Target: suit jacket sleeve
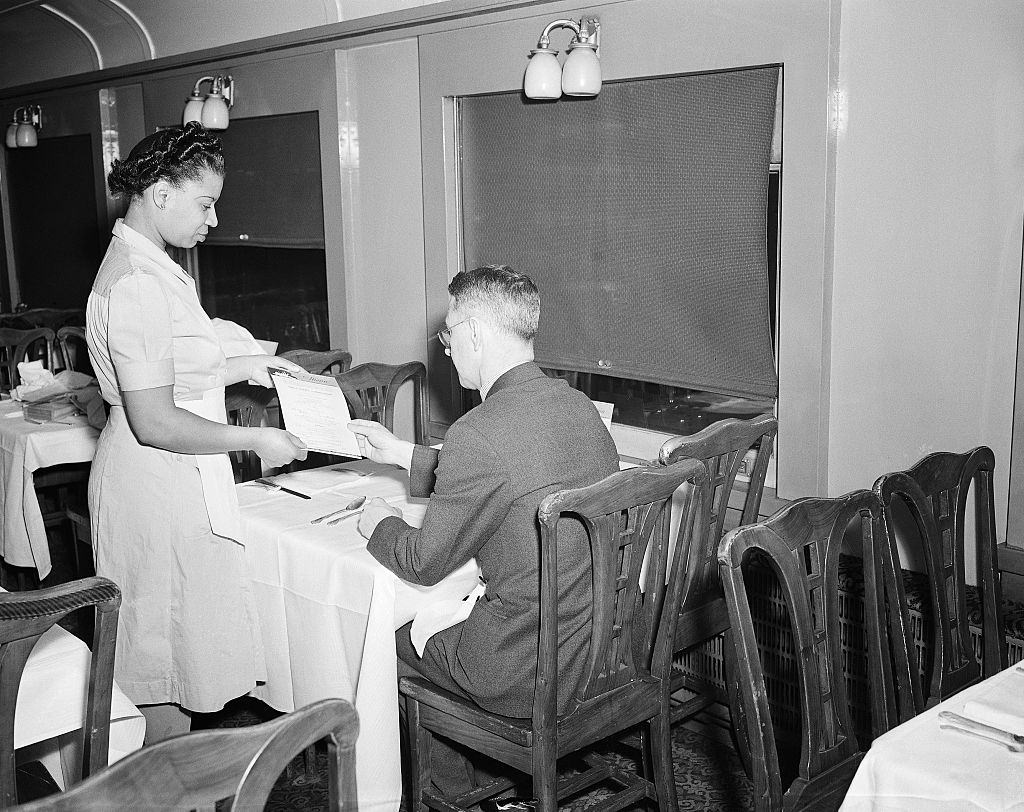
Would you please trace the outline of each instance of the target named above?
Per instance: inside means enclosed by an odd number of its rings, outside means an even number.
[[[385,566],[407,581],[425,585],[435,584],[474,556],[483,544],[495,533],[507,516],[513,504],[513,494],[507,470],[485,439],[471,427],[455,423],[449,431],[433,472],[435,480],[422,528],[413,528],[397,517],[387,517],[378,524],[368,543],[369,552]],[[427,475],[423,469],[431,459],[417,447],[410,473],[412,482],[422,485]]]

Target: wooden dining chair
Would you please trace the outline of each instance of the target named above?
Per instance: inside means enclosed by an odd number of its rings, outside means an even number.
[[[333,375],[347,371],[351,365],[352,357],[350,353],[344,350],[337,349],[322,351],[303,349],[293,349],[281,353],[280,357],[290,360],[302,367],[309,373],[321,375]]]
[[[732,676],[735,672],[731,659],[733,647],[727,638],[730,624],[719,577],[717,549],[725,530],[738,474],[745,463],[749,463],[749,478],[739,511],[738,524],[749,524],[757,520],[769,461],[777,432],[777,419],[769,413],[747,420],[729,418],[719,421],[692,435],[672,438],[661,447],[659,459],[663,465],[690,458],[701,460],[708,471],[711,504],[707,524],[694,538],[689,550],[687,587],[682,599],[674,649],[677,659],[700,647],[721,649],[723,671],[715,682],[683,664],[673,669],[672,690],[687,689],[693,696],[673,703],[672,723],[690,718],[715,702],[730,702],[735,714],[739,708],[732,695],[736,686]],[[742,721],[734,719],[734,730],[742,731]],[[747,457],[751,451],[754,455],[752,462]]]
[[[89,357],[85,328],[77,325],[66,325],[59,328],[56,333],[56,340],[62,369],[75,371],[94,376],[94,372]]]
[[[121,594],[116,584],[103,577],[93,577],[42,589],[14,593],[0,592],[0,760],[0,808],[16,805],[14,729],[16,703],[22,675],[31,652],[39,638],[50,628],[76,610],[94,606],[93,639],[83,730],[82,778],[96,773],[107,764],[115,646]]]
[[[908,674],[913,688],[913,708],[904,707],[904,714],[912,715],[1005,668],[1007,663],[1001,584],[995,531],[993,475],[995,464],[993,450],[982,445],[964,453],[940,452],[929,454],[908,470],[884,474],[874,483],[874,490],[882,502],[887,533],[895,540],[897,531],[894,513],[899,499],[906,505],[920,539],[926,570],[934,628],[930,670],[923,675],[929,689],[925,697],[921,665],[913,655],[895,666]],[[974,522],[978,585],[982,610],[982,651],[980,663],[972,643],[966,602],[965,537],[968,493],[974,485]],[[908,652],[914,651],[902,577],[894,579],[893,617],[900,623]],[[892,569],[900,574],[898,548],[894,543]]]
[[[426,368],[422,362],[413,361],[398,365],[391,365],[373,362],[361,364],[343,373],[334,376],[348,399],[355,417],[378,421],[392,432],[394,428],[395,404],[398,393],[403,384],[411,380],[413,384],[413,400],[414,442],[423,445],[429,444],[428,417],[429,411],[426,386]]]
[[[230,800],[215,807],[226,812],[263,810],[277,779],[295,755],[308,746],[326,737],[329,775],[328,809],[335,812],[357,809],[354,747],[359,728],[356,710],[345,700],[333,698],[319,701],[265,723],[243,727],[206,730],[183,734],[137,750],[75,787],[21,807],[21,812],[105,812],[117,809],[158,810],[214,809],[217,801]]]
[[[731,530],[719,546],[718,559],[735,649],[736,679],[750,751],[756,810],[836,810],[869,743],[857,741],[849,708],[843,648],[840,633],[839,558],[847,530],[854,524],[864,568],[864,616],[873,736],[877,736],[898,724],[896,693],[910,687],[896,685],[888,647],[906,644],[901,638],[890,640],[885,610],[886,562],[890,541],[884,530],[881,501],[871,491],[859,490],[834,499],[799,498],[767,520]],[[797,663],[802,733],[794,778],[781,762],[762,662],[744,579],[743,566],[756,550],[778,578],[792,632]]]
[[[400,691],[407,699],[407,720],[410,754],[413,809],[465,809],[516,784],[504,777],[452,800],[442,798],[431,789],[430,747],[433,734],[455,740],[529,775],[540,812],[555,812],[561,799],[596,783],[611,781],[622,788],[613,799],[604,800],[602,809],[630,808],[645,799],[655,800],[662,809],[676,809],[668,719],[669,668],[685,570],[685,556],[673,555],[669,572],[669,516],[673,492],[685,481],[693,485],[682,509],[683,527],[702,526],[706,516],[696,516],[698,510],[706,511],[707,474],[703,465],[692,459],[669,466],[640,467],[616,473],[589,487],[552,493],[540,504],[540,624],[532,718],[518,719],[493,714],[423,678],[401,678]],[[581,522],[587,533],[593,565],[593,606],[589,655],[582,682],[573,696],[569,712],[556,713],[559,689],[557,608],[558,594],[558,533],[562,521]],[[646,728],[641,737],[651,745],[652,763],[642,776],[634,776],[588,753],[591,770],[558,781],[555,764],[560,758],[641,723]],[[645,554],[649,557],[642,598],[640,580]]]
[[[258,427],[266,424],[268,407],[275,397],[273,389],[241,382],[227,387],[225,394],[225,405],[228,423],[233,425],[245,427]],[[258,454],[251,450],[238,450],[229,452],[235,483],[251,481],[263,476],[262,461]]]
[[[40,360],[47,369],[53,369],[56,349],[54,331],[45,327],[23,330],[0,327],[0,390],[9,391],[20,384],[20,378],[17,367],[20,362]]]

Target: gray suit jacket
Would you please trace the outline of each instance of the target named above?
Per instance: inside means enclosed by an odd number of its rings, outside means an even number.
[[[536,667],[539,623],[539,527],[536,513],[543,498],[556,490],[587,486],[618,470],[617,449],[592,403],[563,380],[549,378],[532,362],[510,369],[494,383],[484,402],[451,425],[440,452],[417,445],[410,472],[413,495],[431,496],[421,529],[413,528],[395,516],[380,521],[367,547],[380,562],[407,581],[429,585],[437,582],[475,555],[487,585],[486,595],[478,602],[465,622],[432,636],[416,669],[441,685],[463,691],[485,709],[513,717],[531,716]],[[564,711],[581,679],[588,647],[592,598],[590,552],[581,526],[559,528],[559,706]]]

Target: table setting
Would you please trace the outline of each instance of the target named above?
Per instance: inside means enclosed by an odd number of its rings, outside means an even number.
[[[845,812],[863,812],[900,809],[909,812],[940,810],[1024,810],[1024,667],[1018,663],[934,706],[876,739],[860,764],[841,808]]]
[[[366,550],[366,540],[358,532],[358,518],[364,501],[379,497],[402,511],[405,522],[420,526],[429,500],[409,497],[408,474],[400,468],[359,460],[269,477],[270,486],[255,481],[237,485],[250,582],[258,611],[267,672],[266,681],[252,693],[277,710],[289,711],[322,698],[339,697],[352,701],[359,713],[361,734],[357,743],[357,775],[360,809],[397,810],[401,799],[401,783],[395,630],[422,615],[438,626],[458,620],[457,608],[472,607],[462,600],[479,588],[479,568],[472,560],[435,586],[425,587],[403,581],[378,563]]]

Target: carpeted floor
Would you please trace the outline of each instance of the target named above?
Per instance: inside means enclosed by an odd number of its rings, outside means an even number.
[[[752,809],[752,787],[731,747],[677,725],[673,737],[673,750],[679,807],[686,812],[729,812]],[[315,778],[311,781],[305,770],[305,759],[300,755],[277,783],[266,808],[270,812],[327,809],[326,755],[319,747]],[[258,723],[272,717],[275,713],[257,700],[241,699],[229,704],[223,712],[195,718],[192,727],[232,727]],[[581,812],[597,804],[608,791],[599,788],[573,800],[564,807],[573,812]],[[626,754],[610,744],[602,749],[602,755],[617,761],[626,769],[635,769],[635,764]]]

